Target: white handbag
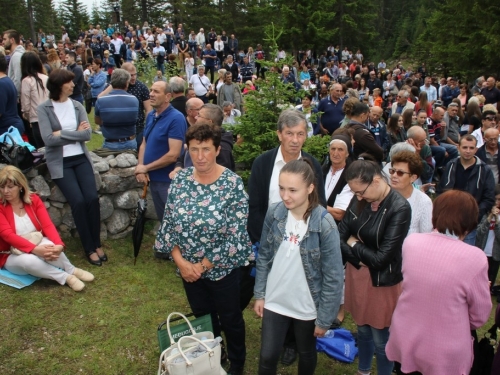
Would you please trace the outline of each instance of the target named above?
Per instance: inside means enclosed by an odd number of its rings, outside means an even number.
[[[159,363],[158,375],[227,375],[220,363],[221,353],[220,338],[216,339],[199,340],[198,338],[191,336],[184,336],[179,339],[178,342],[162,352]]]
[[[166,323],[167,330],[171,345],[175,345],[176,338],[177,340],[180,334],[176,334],[174,338],[171,332],[170,323],[172,316],[177,315],[183,318],[187,324],[192,334],[190,336],[200,339],[215,339],[212,331],[206,331],[196,332],[188,318],[184,315],[178,312],[173,312],[168,315]]]

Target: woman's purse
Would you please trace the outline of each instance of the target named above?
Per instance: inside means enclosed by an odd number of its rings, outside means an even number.
[[[4,142],[0,143],[0,149],[1,161],[9,165],[12,165],[18,168],[24,173],[28,172],[34,165],[34,157],[30,150],[27,146],[16,143],[10,134],[5,134]],[[7,138],[10,140],[10,143],[6,142]]]
[[[20,236],[32,243],[36,246],[40,244],[43,238],[43,234],[42,233],[38,231],[34,231]],[[16,248],[12,247],[10,249],[11,254],[16,255],[26,254],[26,252],[24,252]]]
[[[220,362],[221,358],[221,354],[220,337],[214,339],[200,340],[192,336],[185,336],[180,338],[178,342],[174,345],[162,352],[159,363],[158,375],[227,375],[222,367]]]

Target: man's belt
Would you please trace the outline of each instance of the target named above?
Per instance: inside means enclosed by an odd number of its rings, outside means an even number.
[[[136,135],[132,135],[132,136],[124,138],[116,139],[105,139],[105,142],[113,143],[124,142],[132,140],[136,138]]]

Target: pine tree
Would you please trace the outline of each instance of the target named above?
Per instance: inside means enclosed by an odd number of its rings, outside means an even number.
[[[59,7],[58,12],[59,19],[61,23],[66,29],[68,33],[71,40],[76,39],[80,31],[87,29],[90,22],[89,17],[86,6],[79,0],[67,0],[63,3],[60,3]],[[60,32],[58,33],[59,30],[54,30],[56,38],[60,38]]]

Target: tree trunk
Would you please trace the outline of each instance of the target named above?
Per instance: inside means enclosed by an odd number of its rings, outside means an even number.
[[[33,16],[33,9],[32,0],[27,0],[28,14],[29,25],[30,31],[31,40],[32,40],[34,44],[37,40],[37,37],[35,31]]]

